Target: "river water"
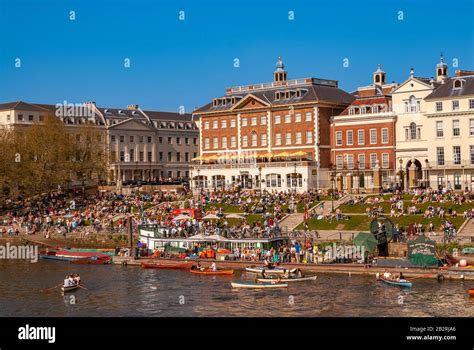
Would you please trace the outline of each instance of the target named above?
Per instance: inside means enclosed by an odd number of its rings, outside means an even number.
[[[37,263],[14,261],[0,261],[0,316],[22,316],[26,317],[47,316],[71,317],[76,316],[179,316],[314,316],[474,316],[474,298],[469,298],[466,289],[474,287],[474,281],[443,281],[415,279],[413,289],[403,289],[377,282],[370,276],[319,274],[316,281],[293,283],[286,289],[264,290],[233,290],[230,286],[231,281],[252,280],[254,275],[239,271],[233,276],[201,276],[178,270],[142,269],[138,267],[114,265],[97,266],[91,265],[75,265],[63,262],[41,260]],[[62,296],[58,289],[47,292],[42,290],[59,284],[67,273],[78,272],[88,290],[80,289]]]

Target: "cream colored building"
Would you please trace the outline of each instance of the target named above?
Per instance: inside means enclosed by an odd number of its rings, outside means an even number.
[[[180,181],[189,179],[192,158],[196,157],[198,152],[198,130],[190,114],[152,111],[144,111],[137,105],[130,105],[123,109],[97,107],[94,101],[76,105],[66,103],[55,105],[35,104],[20,101],[0,104],[0,125],[18,129],[24,128],[41,121],[48,115],[58,116],[66,125],[68,132],[74,133],[74,129],[90,121],[103,131],[109,153],[109,171],[107,179],[109,183],[132,181]]]
[[[459,189],[466,189],[473,190],[474,180],[474,71],[457,71],[454,77],[444,79],[441,86],[425,98],[425,116],[428,128],[426,130],[429,142],[428,151],[428,175],[431,187],[436,188]]]
[[[396,166],[397,182],[405,189],[426,186],[428,182],[427,177],[426,168],[429,161],[430,133],[430,128],[426,114],[428,106],[425,98],[440,86],[441,82],[426,78],[415,77],[413,69],[411,69],[409,78],[392,91],[392,109],[397,114],[396,133]]]

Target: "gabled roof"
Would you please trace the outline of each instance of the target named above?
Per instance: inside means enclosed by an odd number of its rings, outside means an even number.
[[[444,98],[465,96],[474,95],[474,75],[469,76],[465,76],[448,78],[434,91],[425,98],[426,100]],[[462,88],[454,88],[454,83],[457,79],[462,81]]]
[[[250,95],[270,106],[275,107],[282,105],[310,102],[319,103],[323,102],[342,105],[348,105],[354,100],[354,96],[337,87],[317,84],[305,84],[307,85],[274,87],[266,89],[261,89],[247,93],[227,94],[226,97],[229,101],[234,97],[243,97],[233,104],[229,102],[227,104],[223,105],[214,106],[212,102],[205,105],[195,110],[193,113],[201,113],[223,111],[230,111],[238,105]],[[276,92],[301,90],[301,97],[294,94],[289,98],[285,99],[285,98],[276,99]]]
[[[119,122],[110,126],[109,125],[109,129],[114,129],[124,125],[128,123],[134,123],[144,127],[152,131],[153,131],[157,130],[148,124],[146,122],[145,124],[142,120],[138,120],[135,118],[128,118],[130,119],[126,119]],[[143,120],[147,120],[145,119],[143,118]]]
[[[26,102],[20,101],[15,101],[17,102],[12,102],[0,104],[0,110],[11,110],[34,111],[48,111],[48,109],[43,107],[43,106],[36,104],[31,104]]]

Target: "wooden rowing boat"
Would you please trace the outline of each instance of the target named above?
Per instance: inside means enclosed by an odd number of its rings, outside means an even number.
[[[382,281],[388,284],[397,286],[411,288],[413,283],[406,280],[404,281],[400,281],[388,279],[381,277],[378,280]]]
[[[245,270],[248,272],[256,273],[261,274],[264,270],[265,274],[271,275],[272,274],[284,274],[288,272],[292,272],[291,273],[296,271],[296,269],[288,270],[289,269],[279,268],[277,267],[272,269],[264,267],[257,267],[253,266],[251,267],[247,267]]]
[[[300,282],[305,281],[316,280],[317,278],[317,276],[310,276],[308,277],[304,277],[296,278],[298,277],[292,278],[281,278],[280,281],[283,282],[287,283],[292,282]],[[269,283],[273,282],[277,280],[277,278],[258,278],[257,280],[260,282]]]
[[[191,267],[195,264],[191,263],[187,263],[171,264],[157,264],[147,263],[143,263],[140,265],[144,268],[148,268],[167,269],[191,269]]]
[[[239,283],[231,282],[231,284],[232,288],[241,289],[256,289],[277,288],[287,288],[289,284],[282,284],[284,283],[276,284],[260,284],[253,282],[249,282]]]
[[[70,292],[80,288],[80,286],[79,285],[75,285],[73,286],[69,286],[67,287],[63,286],[61,287],[61,291],[64,293]]]
[[[203,271],[196,269],[191,269],[190,272],[194,274],[205,275],[232,275],[234,272],[234,270],[219,270],[215,271],[209,270],[207,269]]]

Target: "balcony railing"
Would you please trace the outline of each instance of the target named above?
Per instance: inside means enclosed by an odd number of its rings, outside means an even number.
[[[459,162],[455,162],[451,160],[449,161],[444,161],[444,164],[440,164],[436,163],[432,164],[430,163],[428,167],[428,170],[432,169],[437,170],[447,169],[449,168],[462,170],[463,168],[468,169],[472,169],[474,168],[474,164],[467,160],[462,160]],[[426,169],[426,166],[424,166],[424,169]]]
[[[206,169],[240,169],[256,167],[255,168],[261,167],[264,168],[289,167],[293,167],[296,165],[297,167],[308,166],[317,166],[317,161],[288,161],[286,162],[264,162],[242,163],[222,163],[195,165],[194,164],[192,168],[201,170]]]

